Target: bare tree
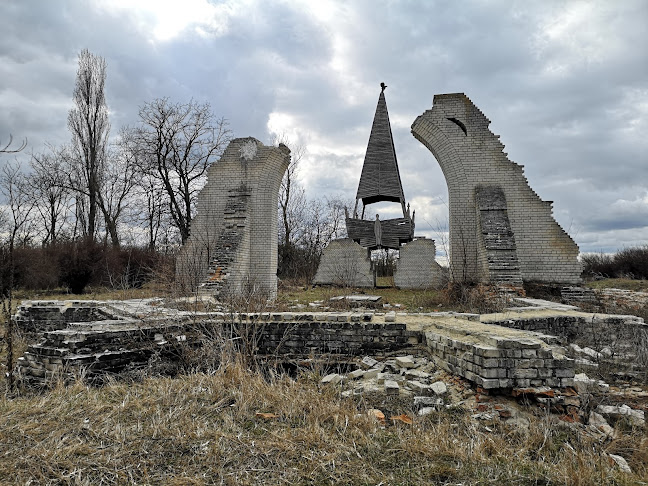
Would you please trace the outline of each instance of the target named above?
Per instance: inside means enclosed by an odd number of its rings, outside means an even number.
[[[134,202],[133,207],[137,209],[131,212],[130,217],[131,223],[145,228],[147,243],[147,247],[151,250],[156,250],[158,242],[163,226],[167,223],[170,216],[168,212],[168,203],[166,199],[166,193],[160,180],[149,170],[144,161],[148,160],[145,151],[140,149],[137,144],[137,140],[132,129],[125,128],[120,131],[120,148],[133,162],[133,167],[138,169],[134,178],[133,196]]]
[[[7,382],[9,389],[13,388],[13,367],[14,363],[13,354],[13,322],[11,318],[13,307],[13,296],[15,269],[14,251],[17,242],[21,241],[24,243],[29,240],[29,233],[28,229],[30,218],[35,202],[26,189],[27,185],[25,177],[18,163],[5,165],[0,172],[0,190],[5,197],[5,210],[4,219],[7,225],[6,232],[8,236],[7,247],[5,252],[8,262],[6,280],[2,282],[2,310],[6,324],[5,341],[7,345]]]
[[[10,149],[10,147],[13,141],[13,138],[11,134],[9,136],[9,141],[5,146],[1,148],[0,149],[0,153],[16,153],[21,151],[25,148],[27,144],[27,140],[25,139],[17,149]],[[1,147],[1,143],[0,146]]]
[[[28,189],[31,195],[45,231],[42,243],[46,245],[56,243],[61,233],[68,216],[72,202],[72,197],[67,185],[67,177],[65,173],[65,158],[62,153],[63,149],[57,149],[50,147],[48,152],[43,152],[39,154],[32,154],[30,163],[32,171],[28,178]]]
[[[5,211],[8,228],[7,229],[9,248],[11,252],[16,244],[26,244],[31,238],[31,216],[36,204],[36,202],[29,190],[29,185],[28,180],[21,168],[20,163],[9,163],[4,166],[0,172],[0,190],[5,198]]]
[[[298,240],[298,244],[303,247],[308,248],[310,253],[318,259],[326,245],[335,238],[342,238],[346,236],[345,212],[345,208],[351,207],[351,202],[336,197],[323,200],[311,200],[308,206],[307,217],[304,223]]]
[[[300,163],[306,152],[305,146],[299,145],[292,149],[290,163],[282,180],[279,193],[279,220],[281,225],[281,229],[279,235],[279,244],[289,248],[294,245],[293,234],[294,227],[303,219],[303,214],[305,207],[305,192],[298,182],[298,175]],[[282,135],[275,140],[275,145],[282,143],[288,146],[293,146]]]
[[[95,238],[100,204],[101,183],[105,164],[106,149],[110,126],[104,92],[106,73],[106,63],[104,58],[95,55],[84,49],[79,55],[79,65],[73,97],[75,107],[68,113],[68,126],[72,134],[70,184],[83,197],[87,199],[86,203],[77,205],[87,214],[83,230],[85,235],[91,238]]]
[[[231,138],[231,134],[226,120],[215,118],[208,103],[200,104],[192,100],[187,103],[171,103],[168,98],[159,98],[143,105],[139,112],[140,124],[133,134],[145,172],[159,180],[164,189],[172,221],[178,229],[183,243],[187,240],[193,215],[196,196],[205,181],[207,170],[221,153]]]
[[[137,181],[136,175],[139,170],[136,153],[132,152],[123,146],[119,146],[116,151],[109,154],[106,158],[99,185],[100,191],[97,196],[97,201],[103,215],[107,234],[110,238],[113,246],[118,247],[120,243],[118,228],[118,224],[123,216],[129,202],[129,198]]]

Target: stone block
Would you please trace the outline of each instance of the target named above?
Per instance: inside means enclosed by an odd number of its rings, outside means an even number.
[[[395,362],[398,367],[407,369],[414,368],[416,365],[412,357],[406,356],[400,356],[395,358]]]
[[[396,381],[387,379],[389,380],[384,380],[385,393],[388,395],[398,395],[400,390],[400,386],[399,385]]]

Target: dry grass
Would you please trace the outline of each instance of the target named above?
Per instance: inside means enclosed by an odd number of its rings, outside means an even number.
[[[301,374],[296,381],[282,375],[266,378],[249,372],[239,365],[231,365],[212,373],[187,375],[176,379],[148,378],[139,383],[112,383],[102,388],[89,388],[80,383],[70,387],[60,387],[41,395],[0,400],[0,484],[159,484],[182,485],[207,484],[596,484],[637,484],[647,473],[648,444],[638,436],[607,444],[597,443],[548,415],[533,420],[527,433],[498,423],[478,424],[465,412],[442,412],[422,418],[415,416],[413,425],[398,423],[382,425],[365,412],[375,404],[341,399],[336,388],[319,386],[319,376],[312,372]],[[607,448],[627,458],[635,474],[628,476],[609,466],[602,453]],[[271,413],[277,418],[262,419],[256,413]],[[413,415],[410,410],[400,409],[392,412]]]
[[[595,280],[589,281],[585,283],[585,286],[595,289],[620,289],[645,292],[648,292],[648,280],[643,280],[624,278],[608,278],[610,279]]]
[[[14,292],[14,299],[17,304],[23,300],[119,300],[136,299],[165,296],[169,290],[154,284],[148,284],[140,288],[130,288],[88,287],[83,294],[72,294],[63,289],[57,289],[37,292],[18,290]]]

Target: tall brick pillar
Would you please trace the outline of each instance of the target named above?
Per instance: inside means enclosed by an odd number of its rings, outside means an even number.
[[[251,136],[231,141],[219,161],[210,166],[208,180],[198,197],[196,217],[192,221],[190,236],[180,253],[177,262],[177,276],[190,289],[214,295],[221,300],[244,293],[254,293],[274,298],[277,290],[277,202],[281,181],[290,161],[290,149],[281,143],[278,147],[266,146]]]

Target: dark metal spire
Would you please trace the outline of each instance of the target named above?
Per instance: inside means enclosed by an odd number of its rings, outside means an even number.
[[[370,135],[358,189],[356,199],[362,199],[364,205],[384,201],[399,202],[404,205],[404,198],[389,119],[384,93],[385,83],[381,83],[382,90],[380,94]]]

